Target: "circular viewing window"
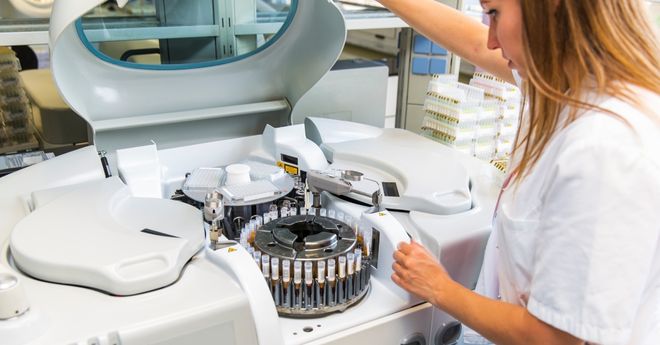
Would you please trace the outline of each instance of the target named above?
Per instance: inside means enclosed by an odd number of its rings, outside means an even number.
[[[80,38],[89,50],[105,61],[127,67],[160,70],[197,68],[229,63],[257,53],[272,44],[286,31],[296,12],[298,0],[258,0],[254,1],[236,0],[132,0],[120,9],[115,2],[108,1],[93,9],[80,19],[76,25]]]

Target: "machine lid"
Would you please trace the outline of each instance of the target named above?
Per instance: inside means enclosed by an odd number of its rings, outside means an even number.
[[[90,42],[88,37],[100,39],[113,34],[113,30],[123,30],[124,35],[148,35],[152,30],[157,43],[163,37],[175,37],[178,33],[170,27],[159,27],[142,30],[115,28],[106,23],[92,35],[87,35],[80,18],[101,4],[106,0],[55,1],[50,25],[51,67],[55,81],[64,99],[72,109],[86,120],[95,131],[163,123],[200,120],[213,116],[243,116],[270,110],[292,109],[296,102],[329,71],[341,53],[346,37],[346,30],[343,15],[332,1],[322,0],[308,1],[292,0],[289,15],[277,34],[253,52],[232,58],[212,62],[146,66],[114,60],[97,51],[98,42]],[[202,25],[198,28],[189,25],[185,28],[194,32],[221,30],[211,25]],[[260,30],[261,26],[246,25],[242,28],[234,27],[235,35],[243,35],[240,30]],[[170,1],[176,6],[186,6],[190,1]],[[238,1],[233,4],[235,10],[249,2]],[[118,1],[120,7],[128,1]]]
[[[14,261],[19,269],[36,278],[51,282],[88,287],[115,295],[133,295],[164,287],[176,281],[187,262],[204,246],[205,240],[202,217],[198,209],[180,202],[151,198],[136,198],[131,196],[126,186],[117,177],[85,183],[37,209],[18,223],[12,232],[10,246]]]

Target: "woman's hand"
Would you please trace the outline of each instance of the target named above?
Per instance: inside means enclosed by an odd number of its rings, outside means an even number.
[[[438,308],[442,300],[443,290],[451,286],[453,282],[442,265],[422,246],[413,240],[410,244],[402,242],[398,245],[398,249],[393,256],[395,261],[392,268],[394,272],[391,278],[395,283],[407,291],[429,302]]]
[[[585,343],[581,340],[574,337],[541,321],[528,312],[525,307],[487,298],[471,291],[452,280],[440,263],[421,245],[413,241],[410,244],[401,242],[394,254],[394,259],[392,280],[398,285],[407,291],[427,301],[451,315],[461,322],[498,344],[558,344],[567,345],[572,344],[579,345]]]

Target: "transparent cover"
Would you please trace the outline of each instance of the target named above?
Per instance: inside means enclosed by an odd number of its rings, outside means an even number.
[[[105,2],[95,7],[82,18],[80,25],[82,37],[91,43],[90,48],[112,60],[135,64],[157,65],[186,64],[230,60],[253,52],[275,38],[286,22],[296,1],[262,0],[257,1],[225,0],[206,1],[196,0],[133,0],[121,7],[114,2]]]

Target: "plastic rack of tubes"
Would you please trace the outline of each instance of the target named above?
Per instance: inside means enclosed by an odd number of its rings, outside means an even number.
[[[424,109],[426,114],[423,120],[422,128],[424,135],[431,139],[483,160],[495,163],[509,160],[518,127],[521,94],[517,87],[509,84],[498,78],[482,73],[476,73],[469,85],[458,82],[457,75],[434,75],[428,86]]]
[[[317,317],[344,310],[357,303],[366,295],[370,286],[370,250],[373,230],[367,226],[362,226],[350,216],[334,210],[320,209],[289,208],[272,205],[270,211],[262,216],[254,216],[241,232],[240,242],[253,257],[264,277],[280,315],[292,317]]]

